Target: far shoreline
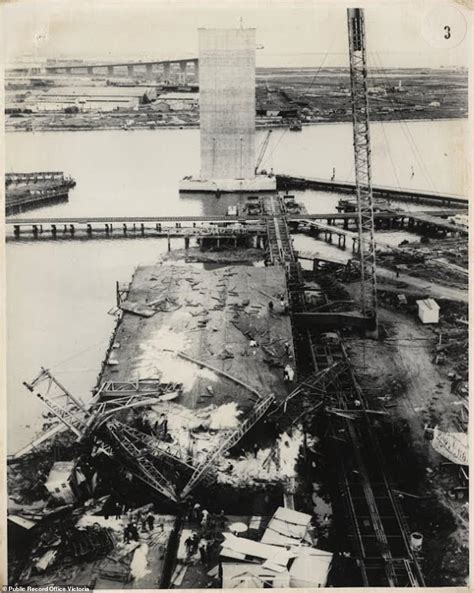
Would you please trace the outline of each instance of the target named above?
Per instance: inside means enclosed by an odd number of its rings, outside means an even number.
[[[47,132],[51,133],[64,132],[74,132],[117,131],[129,132],[138,131],[146,131],[155,132],[159,130],[175,130],[200,129],[199,124],[192,123],[188,124],[168,124],[149,126],[131,126],[124,128],[123,125],[95,127],[87,126],[64,126],[52,128],[48,126],[40,127],[33,129],[5,125],[5,133],[26,133]],[[371,120],[371,124],[384,123],[434,122],[438,122],[460,120],[469,120],[468,116],[460,116],[458,117],[450,117],[430,118],[426,117],[420,118],[388,119],[375,119]],[[302,122],[302,127],[308,127],[324,125],[333,125],[352,124],[352,119],[347,119],[343,120],[324,121],[308,122]],[[256,130],[281,129],[288,129],[288,125],[284,124],[256,124]]]

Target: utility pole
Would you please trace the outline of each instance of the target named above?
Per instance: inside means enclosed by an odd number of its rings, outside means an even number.
[[[348,8],[347,13],[348,19],[351,95],[353,122],[353,140],[355,164],[355,175],[358,210],[358,222],[361,271],[361,301],[362,313],[371,320],[367,329],[377,336],[377,304],[376,281],[376,264],[374,232],[373,197],[371,179],[371,158],[368,104],[364,10],[357,8]]]

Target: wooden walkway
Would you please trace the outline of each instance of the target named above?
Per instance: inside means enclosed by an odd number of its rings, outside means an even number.
[[[466,207],[468,203],[467,197],[459,195],[440,192],[435,192],[406,188],[398,188],[386,186],[380,186],[374,185],[372,189],[375,198],[386,198],[412,202],[427,203],[440,203],[447,206],[456,206]],[[355,194],[355,184],[350,182],[335,181],[313,178],[305,178],[282,174],[276,176],[277,180],[277,187],[279,190],[300,189],[314,189],[331,192]]]

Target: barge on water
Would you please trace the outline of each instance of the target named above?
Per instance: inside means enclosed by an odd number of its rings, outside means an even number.
[[[69,190],[75,186],[76,182],[70,177],[65,176],[63,172],[33,172],[31,173],[7,173],[5,176],[5,210],[6,216],[18,214],[30,210],[39,208],[56,203],[67,202],[69,198]]]

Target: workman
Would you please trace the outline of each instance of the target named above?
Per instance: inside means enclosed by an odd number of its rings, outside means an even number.
[[[222,529],[225,527],[227,520],[226,518],[224,509],[223,508],[220,512],[218,519],[218,522],[220,526]]]
[[[199,544],[199,551],[202,563],[207,566],[208,560],[208,556],[207,541],[203,538]]]
[[[201,522],[202,518],[202,514],[201,505],[197,502],[196,502],[193,508],[193,518],[199,523]]]
[[[161,439],[162,440],[166,440],[168,432],[168,421],[166,415],[167,414],[162,413],[159,418],[159,419],[155,424],[155,429],[157,437]]]
[[[154,527],[154,523],[155,519],[152,513],[149,513],[146,518],[147,526],[148,524],[149,531],[153,531]]]
[[[194,540],[193,535],[195,535],[191,533],[191,535],[185,540],[186,558],[186,562],[190,562],[189,561],[194,552],[195,543]]]
[[[287,382],[293,382],[294,376],[294,371],[291,365],[287,364],[284,369],[284,380]]]
[[[203,509],[202,512],[201,526],[206,526],[208,521],[209,513],[210,512],[205,509]]]

